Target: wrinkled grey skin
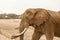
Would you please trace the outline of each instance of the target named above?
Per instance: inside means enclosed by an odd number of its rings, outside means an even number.
[[[21,23],[19,29],[20,34],[25,28],[29,28],[29,26],[31,26],[35,28],[34,32],[32,36],[32,40],[39,40],[42,35],[45,34],[46,35],[46,39],[49,40],[53,40],[53,38],[54,36],[59,37],[60,37],[60,14],[57,12],[52,11],[44,9],[38,8],[34,9],[28,9],[24,12],[23,17],[21,21]],[[24,36],[24,34],[20,35],[20,40],[23,40]]]

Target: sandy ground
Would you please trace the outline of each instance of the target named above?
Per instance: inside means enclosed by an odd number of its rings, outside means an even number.
[[[0,19],[0,40],[13,40],[11,39],[10,39],[12,35],[18,34],[19,33],[18,30],[19,24],[21,20],[19,19]],[[31,27],[30,27],[25,34],[24,40],[31,40],[31,37],[33,33],[34,29]],[[45,35],[43,35],[40,40],[46,40]],[[60,40],[60,38],[56,37],[54,37],[54,40]],[[15,40],[19,40],[19,38],[15,38],[17,39],[12,39]]]

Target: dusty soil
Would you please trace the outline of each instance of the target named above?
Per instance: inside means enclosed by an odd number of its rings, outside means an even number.
[[[0,40],[13,40],[11,39],[10,39],[12,35],[18,34],[19,33],[18,30],[19,24],[21,20],[19,19],[0,19]],[[33,33],[34,29],[35,28],[30,27],[26,33],[25,34],[24,40],[31,40],[31,37]],[[46,40],[45,35],[43,35],[40,40]],[[60,40],[60,38],[56,37],[54,37],[54,40]],[[12,39],[15,40],[19,40],[19,38],[15,38],[17,39]]]

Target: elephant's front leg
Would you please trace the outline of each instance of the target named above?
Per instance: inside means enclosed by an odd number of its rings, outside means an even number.
[[[42,34],[42,32],[41,34],[38,30],[37,32],[37,29],[35,29],[33,35],[32,36],[32,40],[39,40]]]
[[[46,32],[46,36],[47,40],[53,40],[54,32],[53,34],[53,30],[52,32],[50,28],[50,31],[49,28]]]
[[[51,22],[50,22],[46,24],[45,28],[45,32],[47,40],[53,40],[54,32],[54,24]]]

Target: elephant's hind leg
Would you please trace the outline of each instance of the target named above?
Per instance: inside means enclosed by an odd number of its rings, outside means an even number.
[[[35,29],[33,35],[32,36],[32,40],[39,40],[42,35],[42,33],[41,33]]]

